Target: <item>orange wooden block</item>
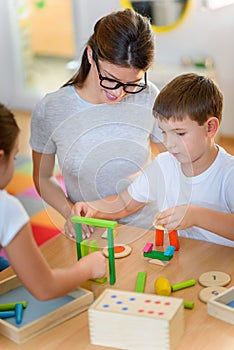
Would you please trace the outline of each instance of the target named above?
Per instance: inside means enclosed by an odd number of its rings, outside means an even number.
[[[159,246],[163,246],[164,242],[164,230],[156,229],[155,242],[156,247]]]
[[[181,248],[180,247],[178,236],[177,230],[173,230],[169,232],[169,237],[170,245],[175,247],[176,252],[177,251]]]

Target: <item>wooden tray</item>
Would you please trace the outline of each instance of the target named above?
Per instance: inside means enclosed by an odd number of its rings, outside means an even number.
[[[17,325],[14,317],[4,319],[0,319],[0,332],[1,334],[17,343],[23,343],[43,332],[71,318],[87,309],[93,303],[93,293],[83,288],[76,288],[73,292],[69,293],[63,297],[43,302],[36,299],[23,287],[17,277],[13,276],[5,280],[0,283],[0,304],[21,301],[27,301],[27,306],[23,313],[22,324]]]

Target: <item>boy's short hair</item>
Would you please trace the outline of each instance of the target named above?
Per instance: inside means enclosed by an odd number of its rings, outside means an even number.
[[[203,125],[208,118],[212,116],[217,118],[221,122],[222,118],[223,100],[223,96],[217,85],[209,78],[205,76],[201,76],[194,73],[189,73],[187,74],[183,74],[175,78],[164,87],[156,98],[153,109],[154,116],[160,120],[169,119],[173,118],[179,120],[183,120],[187,115],[192,120],[197,121],[198,125]]]

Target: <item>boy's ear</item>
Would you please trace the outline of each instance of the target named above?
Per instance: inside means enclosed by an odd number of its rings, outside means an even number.
[[[210,137],[214,137],[218,131],[219,127],[219,120],[215,117],[211,117],[207,120],[206,125],[207,123],[207,131]]]

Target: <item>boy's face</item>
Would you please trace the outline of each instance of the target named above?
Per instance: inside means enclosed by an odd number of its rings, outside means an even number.
[[[163,135],[164,143],[169,152],[180,162],[182,166],[188,164],[193,164],[198,162],[202,160],[207,153],[210,147],[210,143],[211,139],[208,135],[207,128],[207,122],[200,126],[197,122],[192,120],[187,116],[181,121],[171,119],[162,121],[158,120],[158,123]]]

